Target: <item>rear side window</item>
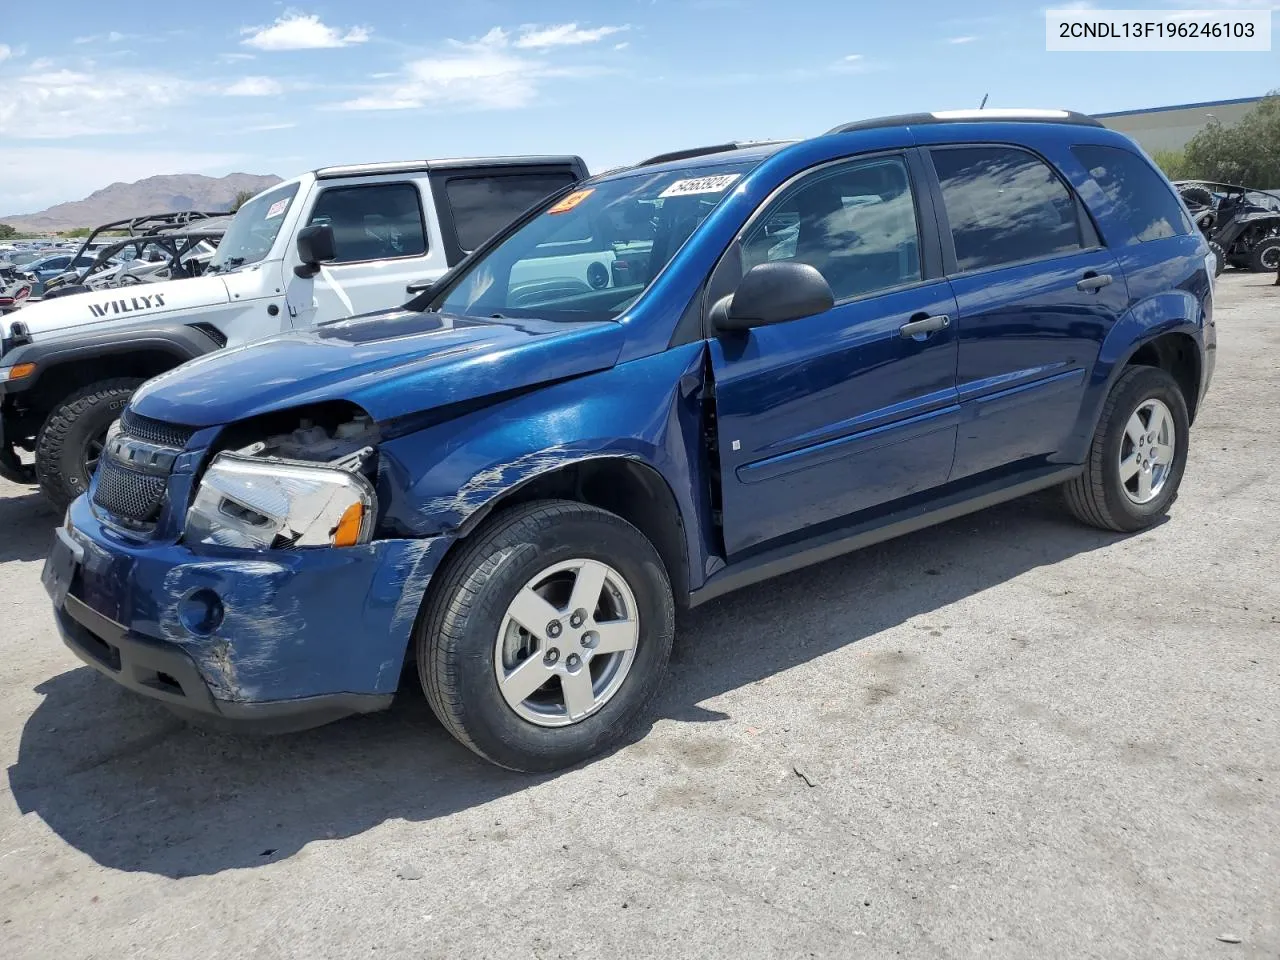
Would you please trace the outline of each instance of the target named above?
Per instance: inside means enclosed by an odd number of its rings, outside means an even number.
[[[1026,151],[1000,145],[931,150],[931,157],[941,184],[945,209],[953,237],[959,271],[986,269],[1073,252],[1083,247],[1074,196],[1048,165]]]
[[[472,251],[531,207],[577,179],[570,172],[560,173],[494,175],[450,178],[446,181],[445,190],[453,217],[460,247],[466,252]]]
[[[345,263],[422,256],[427,247],[420,193],[416,185],[409,183],[384,183],[349,187],[339,187],[325,190],[316,201],[309,224],[331,224],[335,234],[336,263]]]
[[[1072,152],[1087,170],[1111,203],[1114,218],[1125,232],[1124,243],[1130,244],[1188,234],[1192,228],[1171,187],[1139,156],[1122,148],[1087,144],[1072,146]]]

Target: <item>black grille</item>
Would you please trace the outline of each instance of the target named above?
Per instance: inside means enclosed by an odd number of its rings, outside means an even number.
[[[141,474],[121,466],[105,457],[100,463],[97,475],[97,485],[93,500],[96,505],[117,516],[142,523],[154,521],[164,499],[167,477]]]
[[[151,443],[182,449],[196,431],[192,428],[171,424],[138,415],[126,408],[121,418],[121,433]]]
[[[149,524],[157,520],[164,499],[168,477],[140,471],[114,459],[108,450],[100,461],[93,501],[98,507],[123,520],[139,524]],[[120,420],[120,436],[181,451],[195,432],[193,428],[171,424],[138,415],[126,408]]]

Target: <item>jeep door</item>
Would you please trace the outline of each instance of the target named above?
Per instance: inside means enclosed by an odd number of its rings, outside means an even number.
[[[818,315],[741,332],[721,332],[709,342],[715,387],[725,546],[729,555],[945,484],[953,458],[957,423],[955,301],[942,274],[930,195],[917,189],[922,175],[914,152],[895,152],[826,164],[800,175],[761,207],[716,270],[710,285],[715,297],[725,269],[737,276],[758,263],[788,259],[815,266],[831,286],[836,306]]]
[[[448,266],[442,238],[429,213],[433,201],[425,173],[414,176],[404,174],[331,181],[318,179],[308,212],[298,225],[327,224],[333,228],[337,256],[318,276],[304,280],[303,286],[310,285],[313,310],[309,318],[301,307],[293,325],[301,326],[394,307],[410,299],[405,287],[412,282],[440,276]],[[298,261],[296,248],[287,253],[285,268],[291,304],[307,299],[292,272]]]
[[[1112,253],[1103,246],[1083,204],[1060,174],[1042,158],[1024,147],[1006,144],[961,144],[929,147],[944,259],[957,302],[958,388],[962,411],[952,481],[1015,465],[1032,466],[1052,459],[1066,444],[1077,422],[1086,384],[1105,337],[1129,302],[1124,274]]]

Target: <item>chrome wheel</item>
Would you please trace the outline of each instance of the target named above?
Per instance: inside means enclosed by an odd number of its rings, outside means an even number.
[[[1176,452],[1176,437],[1175,422],[1169,408],[1160,400],[1151,398],[1141,402],[1127,422],[1119,453],[1119,475],[1123,489],[1130,500],[1138,504],[1146,504],[1160,495],[1172,471]]]
[[[1274,271],[1280,268],[1280,245],[1273,245],[1263,250],[1260,259],[1262,265],[1265,271]]]
[[[566,726],[580,721],[602,708],[620,689],[632,665],[639,638],[638,608],[633,592],[620,573],[600,561],[576,559],[549,566],[527,582],[510,603],[497,634],[494,661],[496,679],[504,700],[520,718],[543,727]]]

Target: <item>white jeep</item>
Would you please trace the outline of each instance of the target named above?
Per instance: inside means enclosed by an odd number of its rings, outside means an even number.
[[[64,506],[86,489],[111,423],[141,382],[212,350],[347,316],[394,307],[434,281],[530,206],[586,177],[586,166],[577,156],[395,162],[323,168],[276,185],[243,204],[230,223],[208,268],[199,277],[67,295],[35,303],[0,319],[0,476],[19,483],[37,482],[51,501]],[[334,258],[309,270],[298,253],[298,233],[316,225],[327,226]],[[16,449],[34,452],[34,464],[23,462]]]

